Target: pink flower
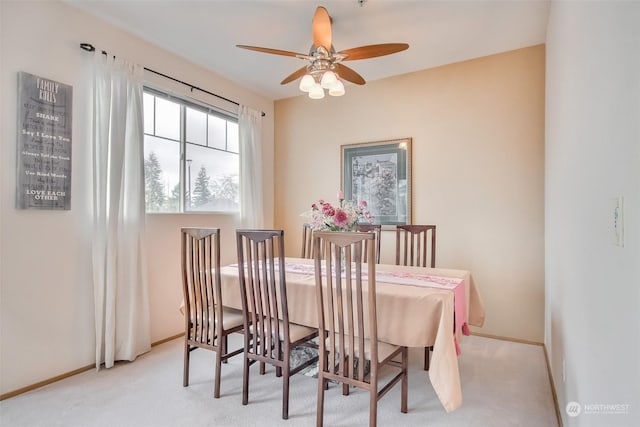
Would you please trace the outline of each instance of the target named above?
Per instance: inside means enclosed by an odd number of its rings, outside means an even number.
[[[346,212],[340,209],[338,209],[335,213],[335,215],[333,219],[334,224],[339,227],[344,227],[348,225],[348,220],[349,220],[348,216]]]
[[[325,203],[324,205],[323,203],[322,210],[323,214],[329,216],[334,216],[335,214],[335,210],[329,203]]]
[[[367,208],[367,206],[368,206],[366,201],[365,200],[361,200],[360,202],[360,206],[363,208]]]

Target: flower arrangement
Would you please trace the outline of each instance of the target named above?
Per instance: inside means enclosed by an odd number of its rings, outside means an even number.
[[[311,228],[315,231],[353,231],[359,221],[372,222],[374,217],[368,210],[367,202],[363,200],[359,203],[352,201],[345,201],[343,192],[339,190],[338,195],[339,204],[335,206],[321,199],[315,202],[311,206],[311,210],[302,215],[310,216],[310,222]]]

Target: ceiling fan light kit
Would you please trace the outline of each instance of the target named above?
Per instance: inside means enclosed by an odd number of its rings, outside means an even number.
[[[311,99],[322,99],[324,96],[324,89],[326,89],[330,96],[340,96],[344,95],[345,91],[343,83],[339,79],[337,74],[330,70],[325,71],[319,70],[314,70],[309,73],[304,75],[300,81],[299,88],[302,92],[306,92]]]
[[[321,85],[323,89],[329,89],[331,88],[337,83],[338,79],[335,73],[329,70],[323,73],[321,80]]]
[[[345,89],[343,84],[340,80],[336,80],[338,81],[330,88],[329,89],[329,95],[334,96],[340,96],[344,95],[345,91]]]
[[[299,89],[304,92],[309,92],[316,83],[314,78],[311,75],[307,74],[302,77],[302,78],[299,85]]]
[[[294,52],[261,47],[242,45],[236,45],[241,48],[266,53],[295,57],[308,61],[308,65],[297,70],[285,78],[281,83],[283,85],[300,78],[299,89],[313,99],[322,99],[325,95],[324,90],[326,89],[330,96],[342,96],[346,92],[342,79],[355,84],[364,85],[366,81],[356,71],[340,63],[344,61],[364,59],[392,54],[408,49],[409,45],[405,43],[392,43],[363,46],[336,52],[332,44],[331,19],[325,7],[318,7],[313,17],[312,28],[313,44],[308,55]]]
[[[320,85],[316,84],[309,90],[308,96],[312,99],[321,99],[325,97],[324,91]]]

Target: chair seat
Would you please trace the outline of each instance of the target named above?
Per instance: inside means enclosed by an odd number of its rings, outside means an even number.
[[[230,308],[223,306],[223,329],[228,330],[238,327],[243,325],[243,316],[242,311]],[[211,317],[208,321],[211,322]],[[192,324],[194,323],[192,318]]]
[[[317,329],[304,326],[292,323],[289,323],[289,336],[290,342],[296,342],[300,340],[309,336],[317,333]],[[279,323],[279,338],[282,342],[285,339],[284,334],[284,328],[283,323],[281,320]],[[252,334],[253,332],[253,326],[250,326],[249,328]]]
[[[243,325],[243,315],[242,311],[230,308],[223,306],[223,327],[225,330],[234,328]]]
[[[378,361],[384,361],[401,347],[380,341],[378,341]],[[365,349],[364,360],[371,360],[371,342],[369,339],[365,339],[364,342]],[[360,357],[360,350],[356,340],[356,348],[353,354],[357,357]],[[339,353],[338,335],[336,332],[335,337],[336,343],[336,347],[335,351]],[[350,342],[346,341],[345,346],[347,350],[346,352],[349,353],[349,346]],[[326,346],[330,348],[330,340],[327,336],[326,341]]]
[[[304,338],[317,333],[317,328],[311,328],[304,326],[292,323],[288,326],[290,327],[290,336],[291,342],[296,342]],[[283,338],[281,335],[280,339],[282,340]]]

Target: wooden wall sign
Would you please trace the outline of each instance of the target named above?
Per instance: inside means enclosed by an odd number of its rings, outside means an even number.
[[[29,209],[70,210],[71,206],[72,94],[72,86],[23,72],[18,72],[17,163],[17,195],[16,200],[17,208]]]

